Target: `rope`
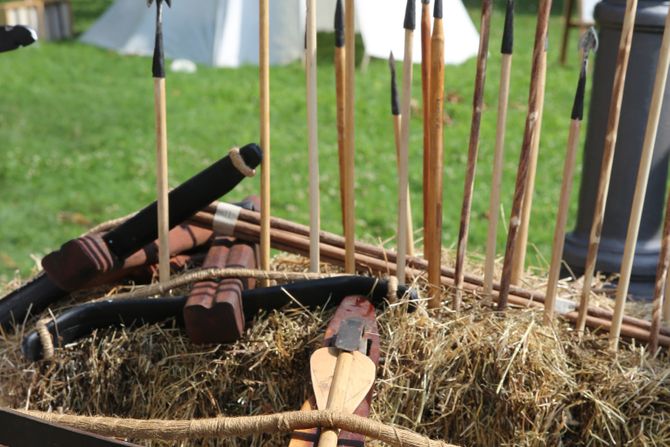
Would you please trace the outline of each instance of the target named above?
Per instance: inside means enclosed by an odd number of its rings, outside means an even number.
[[[36,330],[39,336],[42,347],[43,353],[43,359],[48,360],[52,358],[54,354],[54,349],[53,340],[50,333],[47,328],[46,324],[47,324],[50,318],[44,318],[39,320],[36,324]]]
[[[432,439],[406,429],[394,427],[359,416],[329,411],[297,411],[255,416],[229,417],[221,417],[193,420],[147,420],[94,416],[77,416],[34,411],[21,411],[22,413],[51,422],[68,426],[106,436],[125,438],[171,441],[191,439],[243,436],[264,433],[276,433],[318,427],[332,427],[359,434],[399,447],[456,447],[443,441]]]
[[[339,273],[332,274],[301,272],[292,272],[270,271],[236,268],[210,268],[190,271],[172,278],[171,280],[164,283],[156,283],[151,285],[140,287],[130,292],[117,294],[111,296],[107,296],[93,301],[99,301],[111,299],[125,299],[145,297],[158,294],[166,293],[168,290],[204,280],[232,278],[252,278],[262,280],[281,280],[290,281],[329,278],[343,275]]]
[[[398,280],[396,276],[389,276],[388,279],[387,299],[389,303],[393,303],[397,302],[398,282]]]
[[[247,177],[253,177],[255,174],[255,169],[250,168],[246,163],[240,153],[240,149],[237,147],[233,147],[229,152],[229,156],[234,167],[242,174]]]

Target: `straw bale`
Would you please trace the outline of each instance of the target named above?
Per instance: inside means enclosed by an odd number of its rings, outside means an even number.
[[[511,309],[503,314],[492,311],[485,301],[466,294],[462,312],[455,314],[446,305],[434,313],[421,308],[409,314],[403,301],[378,312],[378,321],[382,342],[382,353],[371,417],[382,422],[396,424],[432,437],[464,445],[670,445],[670,363],[666,351],[657,359],[650,358],[641,345],[626,342],[616,357],[608,353],[605,333],[588,333],[580,344],[568,323],[558,321],[551,327],[543,326],[540,312],[529,309]],[[297,409],[310,392],[308,365],[310,354],[319,346],[332,311],[293,309],[258,316],[243,339],[233,345],[193,345],[174,321],[139,328],[102,330],[63,349],[57,349],[53,362],[27,363],[21,356],[18,345],[23,331],[31,330],[31,325],[0,337],[0,404],[18,408],[57,411],[78,414],[141,418],[187,419],[223,415],[254,415]],[[286,445],[287,435],[269,435],[245,439],[195,440],[184,445]],[[282,255],[273,266],[279,270],[305,270],[305,259]],[[145,445],[164,445],[154,440]]]

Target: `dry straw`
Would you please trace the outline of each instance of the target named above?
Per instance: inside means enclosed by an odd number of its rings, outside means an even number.
[[[499,313],[465,293],[462,311],[456,315],[444,304],[439,310],[408,313],[403,301],[379,312],[382,352],[371,419],[407,429],[429,437],[463,445],[559,445],[670,444],[670,366],[666,351],[654,359],[641,346],[633,343],[624,346],[614,358],[607,351],[607,335],[588,332],[580,344],[571,326],[560,321],[544,327],[540,311],[527,309]],[[51,362],[27,363],[18,350],[21,332],[0,338],[0,404],[15,408],[76,414],[151,419],[196,419],[219,416],[261,415],[296,410],[310,392],[308,366],[309,355],[322,343],[323,331],[333,311],[291,309],[259,316],[239,342],[229,345],[194,346],[174,322],[125,330],[107,329],[65,348],[57,349]],[[183,445],[225,445],[236,446],[287,445],[287,435],[276,433],[243,438],[193,439]],[[274,267],[282,271],[307,271],[306,259],[288,256],[276,261]],[[147,445],[173,445],[154,441]]]

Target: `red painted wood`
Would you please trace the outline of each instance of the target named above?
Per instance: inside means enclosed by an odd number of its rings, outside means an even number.
[[[380,342],[374,306],[364,296],[350,296],[343,299],[326,329],[323,346],[331,346],[339,329],[341,322],[349,318],[355,317],[365,319],[365,328],[363,336],[367,343],[368,348],[366,354],[377,366],[380,355]],[[289,447],[316,447],[318,443],[318,437],[319,429],[296,430],[292,433]],[[338,445],[355,446],[364,446],[365,436],[342,431],[338,439]],[[355,414],[366,418],[369,414],[374,385],[356,410]],[[313,394],[301,407],[301,411],[308,411],[316,408]]]

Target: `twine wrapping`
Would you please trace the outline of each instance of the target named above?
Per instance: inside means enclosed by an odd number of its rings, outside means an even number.
[[[387,295],[387,299],[389,303],[393,303],[397,302],[398,280],[396,276],[389,276],[388,278]]]
[[[255,169],[250,168],[246,163],[240,153],[240,149],[237,147],[233,147],[229,152],[229,156],[234,167],[242,174],[247,177],[253,177],[256,173]]]
[[[34,411],[20,411],[30,416],[106,436],[139,439],[151,439],[168,441],[220,437],[246,436],[255,434],[285,432],[316,427],[331,427],[356,433],[399,447],[456,447],[441,440],[434,440],[409,430],[391,426],[359,416],[330,411],[316,410],[314,411],[295,411],[256,416],[228,417],[220,417],[194,420],[147,420],[94,416],[77,416]]]
[[[36,330],[39,336],[42,347],[43,353],[43,357],[45,360],[49,360],[53,357],[54,353],[54,349],[53,340],[48,330],[46,325],[50,318],[44,318],[39,320],[36,324]]]

